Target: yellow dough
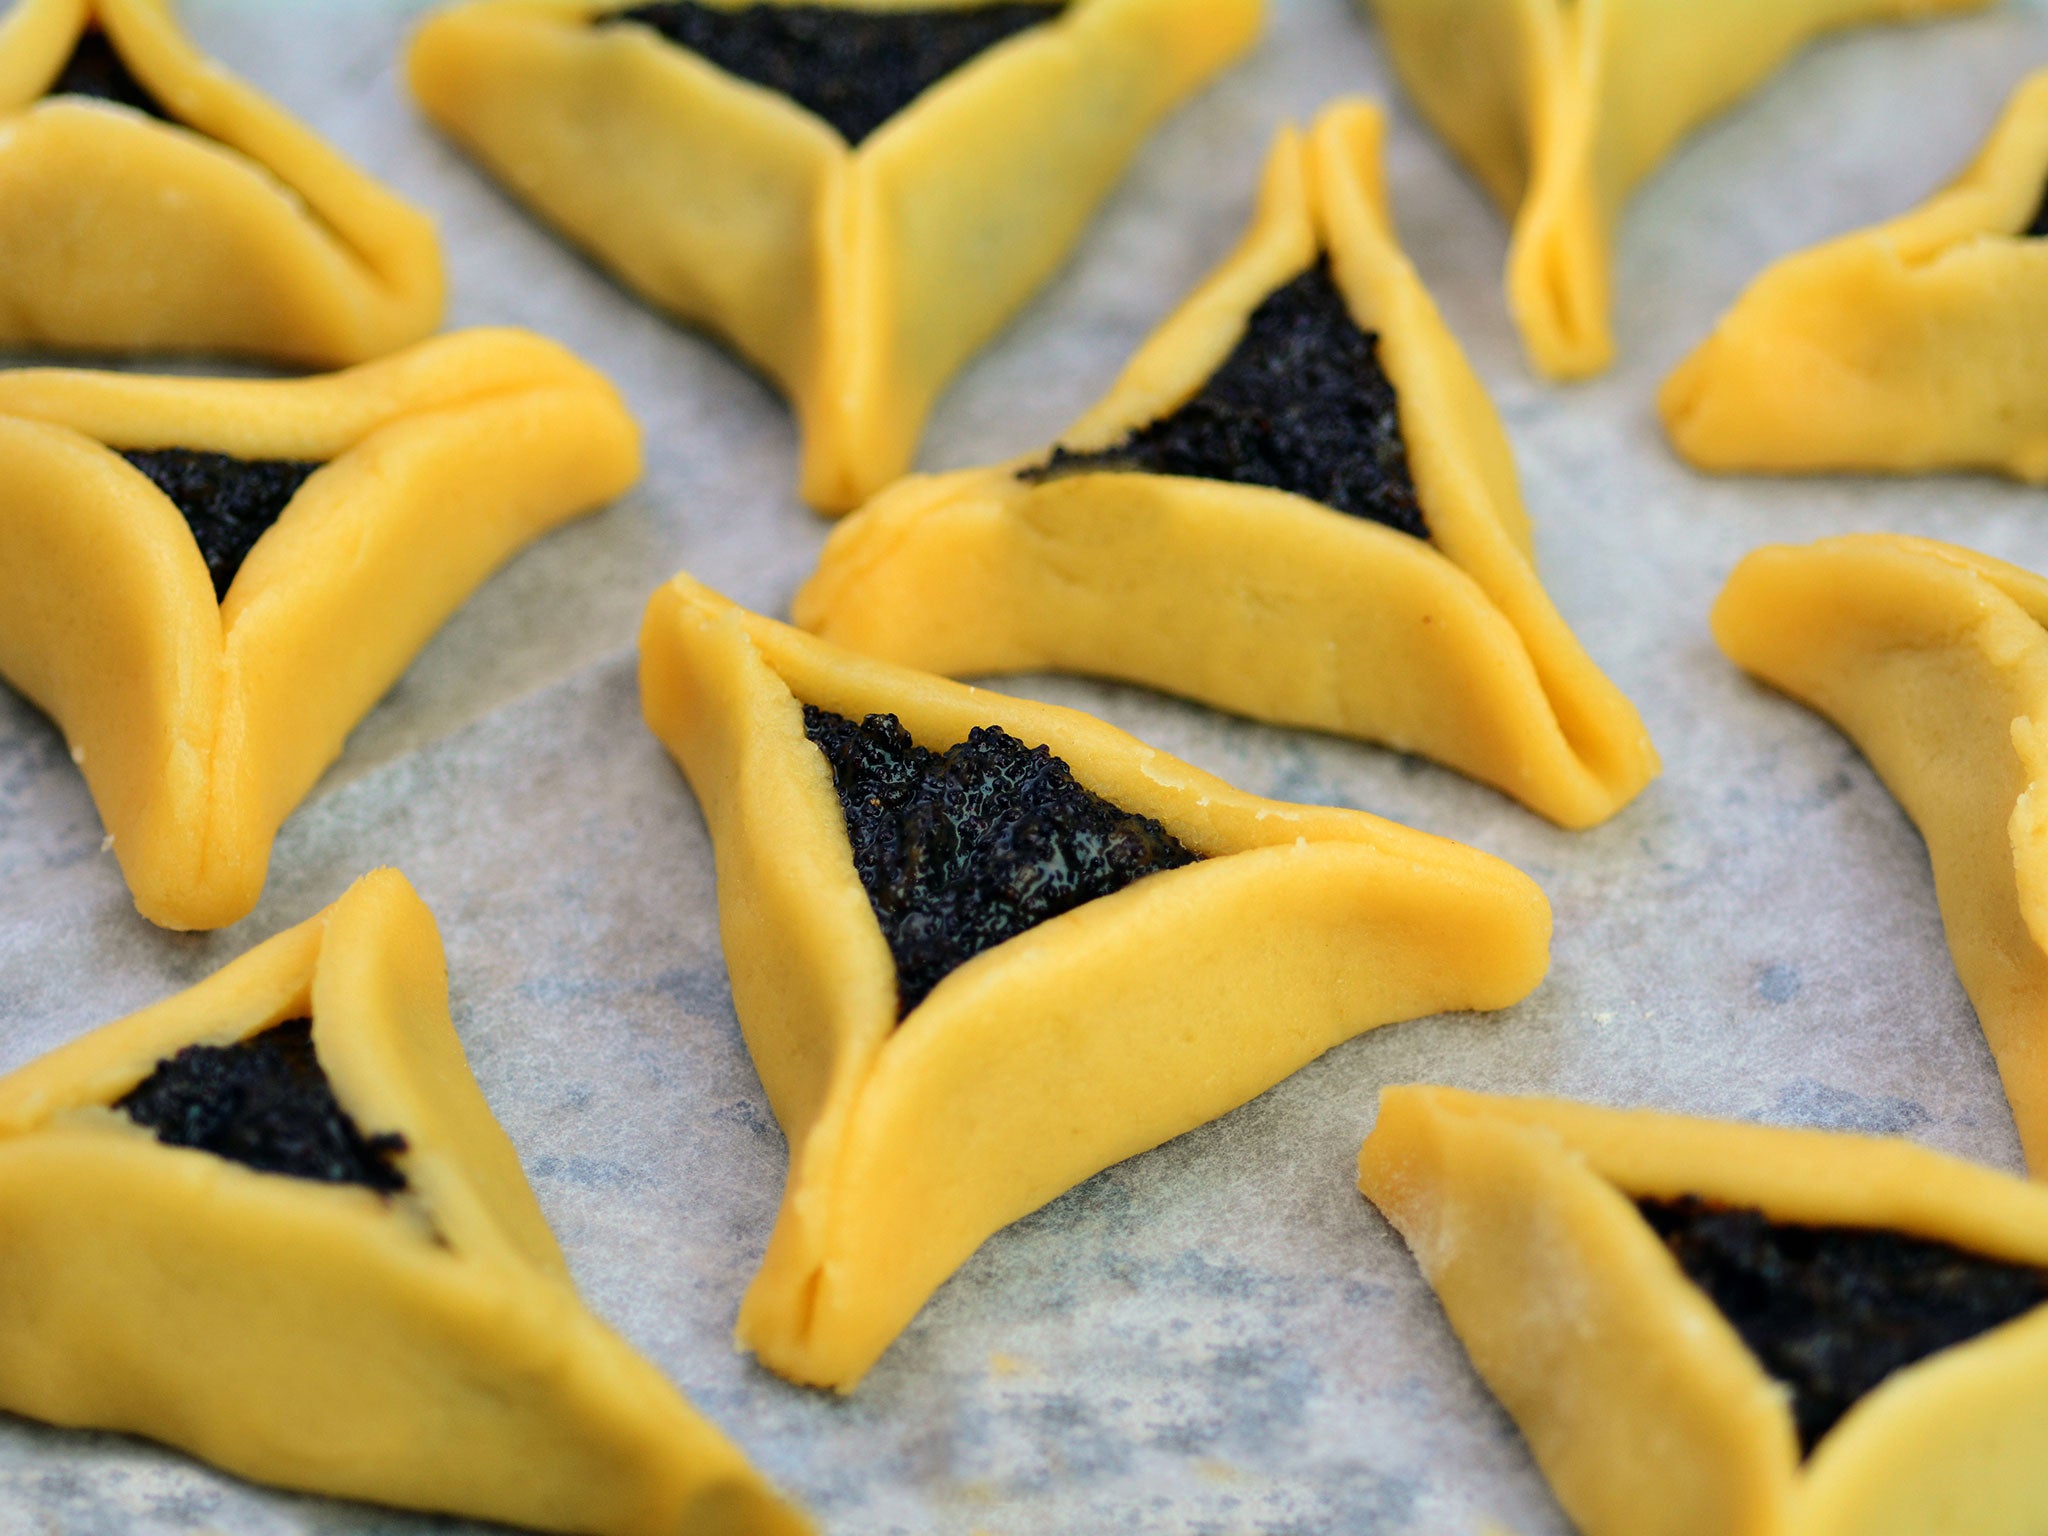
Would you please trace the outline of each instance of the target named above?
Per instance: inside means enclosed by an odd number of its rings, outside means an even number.
[[[1786,258],[1755,280],[1702,346],[1665,382],[1659,406],[1673,445],[1692,464],[1710,470],[1760,471],[1985,469],[2038,483],[2048,480],[2048,242],[2023,236],[2048,190],[2048,71],[2022,83],[1978,159],[1953,185],[1908,215]]]
[[[471,1078],[448,1012],[445,962],[434,919],[399,873],[369,874],[328,911],[262,945],[199,986],[85,1037],[0,1081],[0,1408],[58,1424],[136,1433],[170,1443],[243,1477],[288,1488],[595,1536],[797,1536],[809,1528],[655,1369],[583,1308],[513,1150]],[[166,1145],[113,1105],[187,1045],[230,1046],[285,1021],[311,1018],[315,1055],[341,1107],[365,1135],[400,1134],[400,1193],[262,1171],[197,1148]]]
[[[836,530],[794,609],[798,623],[840,644],[953,676],[1054,668],[1135,681],[1253,718],[1365,738],[1427,756],[1503,790],[1561,824],[1580,828],[1613,816],[1658,772],[1657,758],[1636,711],[1584,653],[1540,586],[1509,444],[1489,401],[1393,237],[1380,172],[1381,117],[1363,101],[1330,107],[1307,136],[1283,129],[1270,158],[1255,223],[1238,249],[1137,354],[1110,395],[1067,434],[1062,446],[1082,451],[1113,446],[1194,396],[1238,343],[1256,306],[1326,252],[1356,323],[1379,334],[1380,363],[1398,393],[1401,432],[1431,541],[1267,487],[1132,472],[1068,474],[1035,483],[1018,477],[1044,455],[972,472],[906,479]]]
[[[1631,1202],[1692,1196],[1726,1206],[1761,1209],[1772,1221],[1882,1229],[1945,1242],[1989,1258],[2033,1266],[2048,1264],[2048,1195],[2035,1186],[1900,1142],[1412,1087],[1385,1090],[1378,1124],[1360,1154],[1361,1186],[1406,1238],[1478,1369],[1518,1422],[1566,1509],[1589,1536],[1889,1536],[1950,1531],[1978,1536],[2032,1536],[2048,1487],[2048,1316],[2041,1309],[1897,1372],[1861,1399],[1802,1464],[1784,1389],[1769,1378],[1716,1306],[1686,1276]]]
[[[432,222],[370,179],[283,111],[196,51],[172,21],[168,0],[21,0],[0,25],[0,345],[245,355],[320,367],[339,367],[377,357],[429,335],[441,320],[445,281]],[[45,94],[89,27],[100,27],[122,61],[175,123],[85,96]]]
[[[1723,651],[1741,667],[1830,719],[1855,742],[1926,839],[1950,950],[2000,1069],[2030,1169],[2048,1173],[2048,817],[2048,584],[2026,571],[1954,546],[1897,536],[1863,535],[1757,550],[1739,564],[1713,610],[1714,633]]]
[[[276,829],[337,755],[351,730],[446,619],[511,554],[547,529],[619,495],[639,477],[639,433],[610,384],[557,346],[521,331],[467,331],[342,374],[284,383],[39,369],[0,374],[0,676],[56,720],[84,772],[139,910],[168,928],[213,928],[238,920],[257,903]],[[202,449],[244,458],[324,461],[250,553],[221,602],[185,517],[118,449]]]
[[[1014,36],[941,81],[857,147],[793,100],[727,73],[643,25],[592,26],[593,18],[622,7],[607,0],[475,0],[430,19],[417,34],[409,65],[413,90],[426,112],[558,228],[662,310],[717,332],[782,388],[799,416],[803,437],[802,496],[822,512],[846,511],[908,469],[928,411],[947,380],[1055,270],[1156,121],[1251,44],[1262,19],[1262,0],[1074,0],[1060,19]]]
[[[1478,1371],[1517,1422],[1560,1501],[1586,1536],[2038,1536],[2048,1499],[2048,1311],[2041,1308],[1894,1372],[1854,1405],[1802,1463],[1786,1388],[1771,1378],[1709,1296],[1692,1282],[1632,1202],[1693,1196],[1720,1206],[1757,1209],[1777,1223],[1881,1229],[1942,1242],[1994,1260],[2048,1267],[2048,1190],[1899,1141],[1471,1094],[1443,1088],[1403,1087],[1383,1091],[1379,1119],[1360,1156],[1360,1186],[1405,1238]]]
[[[934,1291],[990,1234],[1098,1171],[1234,1109],[1345,1039],[1382,1024],[1451,1009],[1504,1008],[1534,989],[1547,968],[1549,905],[1528,878],[1493,857],[1362,814],[1255,799],[1080,713],[992,694],[855,655],[740,609],[683,576],[655,594],[642,635],[642,698],[650,725],[682,765],[701,803],[716,850],[722,935],[740,1023],[791,1150],[789,1183],[765,1259],[740,1311],[739,1339],[772,1369],[799,1382],[850,1389]],[[920,744],[939,751],[992,724],[1064,760],[1082,785],[1127,811],[1157,819],[1202,861],[1146,877],[983,952],[955,970],[900,1021],[894,960],[855,867],[830,767],[803,729],[804,702],[852,718],[892,712]]]
[[[1746,95],[1803,45],[1824,31],[1859,23],[1982,8],[1989,0],[1369,0],[1398,72],[1422,112],[1514,221],[1507,277],[1508,303],[1534,368],[1555,379],[1581,378],[1603,370],[1611,360],[1610,246],[1624,199],[1690,130]]]

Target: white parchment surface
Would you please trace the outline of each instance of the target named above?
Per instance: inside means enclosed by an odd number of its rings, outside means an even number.
[[[1550,388],[1526,372],[1500,296],[1505,225],[1395,91],[1370,26],[1342,0],[1276,0],[1265,45],[1154,139],[1063,274],[961,378],[932,423],[924,465],[963,467],[1043,446],[1105,389],[1131,349],[1238,236],[1274,126],[1353,90],[1390,102],[1390,184],[1403,240],[1501,407],[1518,450],[1548,587],[1586,645],[1644,711],[1667,774],[1610,825],[1570,835],[1442,769],[1361,745],[1248,725],[1136,690],[1035,678],[1016,690],[1084,707],[1259,794],[1366,808],[1498,853],[1533,874],[1556,905],[1555,970],[1530,1001],[1499,1014],[1418,1020],[1353,1041],[1235,1114],[1098,1177],[995,1238],[941,1291],[850,1401],[786,1386],[731,1348],[732,1319],[775,1212],[786,1156],[736,1029],[716,932],[711,849],[687,786],[639,721],[630,643],[647,593],[680,566],[748,605],[783,614],[827,530],[794,500],[795,438],[782,403],[712,343],[658,319],[551,237],[422,125],[398,75],[407,0],[182,0],[199,42],[440,218],[453,274],[453,323],[522,323],[564,341],[620,382],[650,438],[647,481],[614,508],[542,541],[489,584],[430,646],[282,834],[258,913],[211,937],[160,933],[134,914],[83,785],[50,725],[0,688],[0,1071],[183,987],[329,902],[376,864],[403,868],[437,914],[448,942],[456,1025],[590,1301],[836,1535],[1094,1532],[1561,1536],[1568,1528],[1508,1421],[1477,1381],[1400,1241],[1353,1189],[1354,1160],[1382,1085],[1417,1080],[1892,1133],[2013,1169],[2018,1149],[1990,1060],[1946,952],[1922,845],[1854,749],[1817,718],[1747,682],[1711,646],[1704,615],[1734,560],[1758,543],[1872,529],[1932,535],[2048,570],[2048,499],[1990,479],[1705,481],[1678,465],[1655,429],[1654,386],[1766,262],[1919,202],[1967,160],[2018,78],[2048,57],[2048,7],[2024,4],[1934,27],[1869,29],[1822,44],[1685,147],[1630,206],[1616,268],[1621,365],[1590,386]],[[0,1418],[0,1535],[468,1531],[473,1527],[256,1489],[150,1444]]]

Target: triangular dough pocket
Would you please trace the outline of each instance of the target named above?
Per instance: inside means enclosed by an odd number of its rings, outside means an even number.
[[[1387,1089],[1360,1158],[1361,1187],[1407,1241],[1473,1364],[1520,1427],[1554,1491],[1584,1536],[2033,1536],[2048,1495],[2048,1191],[1901,1141],[1406,1086]]]
[[[318,367],[340,367],[377,357],[427,336],[440,323],[445,279],[432,222],[365,175],[283,111],[195,50],[172,21],[168,0],[22,0],[0,26],[0,346],[51,346],[109,352],[237,354]]]
[[[1659,408],[1674,447],[1692,464],[1705,469],[1756,472],[1987,469],[2037,483],[2048,481],[2048,237],[2048,71],[2021,84],[1976,160],[1955,183],[1907,215],[1788,257],[1762,274],[1662,388]]]
[[[840,644],[953,676],[1063,669],[1138,682],[1257,719],[1360,737],[1425,755],[1500,789],[1567,827],[1612,817],[1657,773],[1657,759],[1636,711],[1583,652],[1538,580],[1510,447],[1489,401],[1391,233],[1380,172],[1381,117],[1363,101],[1329,108],[1306,137],[1284,129],[1269,160],[1257,218],[1242,245],[1138,353],[1110,395],[1050,455],[959,474],[906,479],[836,530],[794,609],[798,623]]]
[[[1547,968],[1550,908],[1530,880],[1494,857],[1360,813],[1258,800],[1074,711],[1004,697],[858,656],[742,610],[682,576],[654,596],[641,639],[646,716],[696,789],[716,850],[722,935],[740,1023],[792,1153],[784,1205],[739,1320],[739,1339],[775,1371],[802,1382],[850,1389],[938,1286],[990,1235],[1103,1168],[1229,1112],[1344,1040],[1382,1024],[1452,1009],[1502,1009],[1534,989]]]
[[[2048,580],[1958,547],[1915,538],[1863,535],[1757,550],[1738,565],[1712,611],[1715,638],[1735,664],[1825,716],[1851,738],[1917,826],[1927,845],[1949,947],[1996,1060],[2031,1169],[2048,1175],[2048,629]]]
[[[276,829],[340,752],[346,737],[445,620],[506,558],[543,532],[620,494],[639,476],[639,433],[611,385],[557,346],[522,331],[460,332],[348,372],[304,380],[254,381],[51,370],[0,373],[0,674],[57,721],[84,773],[140,911],[173,928],[217,928],[247,915],[259,898]]]
[[[289,1488],[593,1536],[668,1536],[703,1531],[792,1536],[809,1529],[650,1365],[583,1308],[513,1150],[475,1085],[449,1018],[443,950],[433,918],[400,874],[369,874],[328,911],[268,942],[193,989],[85,1037],[0,1081],[0,1408],[61,1425],[119,1430],[162,1440],[246,1478]]]
[[[1533,367],[1552,378],[1578,378],[1600,372],[1612,361],[1610,274],[1613,232],[1626,198],[1688,132],[1745,96],[1816,35],[1846,25],[1983,8],[1986,0],[1519,0],[1369,0],[1397,69],[1418,107],[1514,221],[1507,276],[1508,302]]]
[[[821,511],[844,512],[909,468],[929,410],[948,379],[1058,267],[1155,122],[1253,42],[1263,0],[1072,0],[1069,4],[805,5],[785,29],[775,5],[618,4],[613,0],[474,0],[431,18],[418,32],[408,68],[423,110],[538,211],[652,304],[718,334],[778,384],[797,412],[803,436],[802,496]],[[932,82],[912,65],[934,57],[958,66]]]

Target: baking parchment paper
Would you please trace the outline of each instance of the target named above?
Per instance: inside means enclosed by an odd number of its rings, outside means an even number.
[[[2040,492],[1979,478],[1707,481],[1678,466],[1655,429],[1653,388],[1759,269],[1783,253],[1911,207],[1965,163],[2018,78],[2048,57],[2048,6],[2019,3],[1971,20],[1853,32],[1819,45],[1677,153],[1627,211],[1616,274],[1621,365],[1594,384],[1553,389],[1527,373],[1500,298],[1506,227],[1396,92],[1368,22],[1341,0],[1275,0],[1264,46],[1153,139],[1062,275],[960,379],[931,424],[924,466],[964,467],[1043,446],[1107,387],[1128,353],[1238,237],[1274,127],[1351,90],[1390,104],[1390,185],[1403,240],[1502,409],[1518,451],[1548,587],[1590,650],[1639,704],[1667,760],[1665,778],[1607,827],[1570,835],[1442,769],[1362,745],[1248,725],[1137,690],[1049,678],[1004,685],[1093,711],[1260,794],[1366,808],[1498,853],[1536,876],[1557,908],[1553,975],[1516,1009],[1406,1023],[1351,1042],[1233,1115],[1101,1175],[995,1238],[937,1295],[850,1401],[786,1386],[731,1348],[732,1319],[775,1212],[786,1155],[737,1032],[717,940],[711,849],[687,787],[639,721],[630,643],[647,593],[680,566],[747,604],[782,614],[827,531],[795,501],[793,427],[777,398],[712,343],[661,321],[550,236],[422,125],[397,72],[412,0],[183,0],[199,43],[440,218],[453,274],[453,324],[523,323],[564,341],[618,380],[649,433],[646,483],[610,510],[546,539],[492,581],[429,647],[282,835],[256,916],[211,937],[161,933],[136,916],[58,734],[0,688],[0,1071],[190,984],[388,862],[412,877],[447,935],[457,1027],[590,1301],[835,1533],[1564,1533],[1568,1528],[1510,1424],[1476,1379],[1400,1241],[1353,1189],[1354,1159],[1382,1084],[1422,1081],[1897,1134],[2014,1170],[2018,1149],[1991,1062],[1945,949],[1922,844],[1853,748],[1815,717],[1747,682],[1713,650],[1704,614],[1734,560],[1758,543],[1858,530],[1911,531],[2048,569],[2048,505]],[[420,1533],[481,1528],[256,1489],[151,1444],[0,1418],[0,1533]]]

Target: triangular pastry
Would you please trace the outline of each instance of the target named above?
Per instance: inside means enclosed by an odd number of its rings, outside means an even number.
[[[1378,1025],[1450,1009],[1505,1008],[1535,987],[1547,968],[1549,905],[1526,876],[1490,856],[1356,812],[1280,804],[1244,794],[1081,713],[1005,697],[856,655],[742,610],[682,576],[655,594],[641,638],[645,715],[695,788],[715,845],[723,942],[740,1024],[792,1152],[784,1205],[739,1317],[739,1339],[773,1370],[800,1382],[851,1389],[934,1290],[992,1233],[1098,1171],[1230,1111],[1342,1041]]]
[[[1862,535],[1757,550],[1738,565],[1712,611],[1714,637],[1735,664],[1830,719],[1855,743],[1916,825],[1926,842],[1951,954],[1997,1062],[2031,1169],[2048,1175],[2048,630],[2048,580],[1965,549],[1916,538]]]
[[[1692,129],[1748,94],[1796,51],[1822,32],[1853,24],[1983,8],[1989,0],[1715,0],[1691,5],[1662,0],[1369,0],[1397,70],[1418,107],[1515,223],[1506,272],[1508,303],[1533,367],[1550,378],[1580,378],[1602,371],[1612,359],[1610,272],[1613,231],[1626,197]]]
[[[928,411],[947,380],[1053,272],[1157,119],[1250,45],[1261,21],[1262,0],[1074,0],[1065,4],[616,4],[609,0],[474,0],[428,20],[409,58],[413,90],[427,113],[551,222],[656,306],[719,334],[781,387],[801,419],[803,497],[824,512],[846,511],[908,469]]]
[[[1897,1140],[1406,1087],[1387,1089],[1359,1161],[1361,1187],[1407,1241],[1475,1367],[1517,1423],[1562,1505],[1586,1536],[2030,1536],[2048,1499],[2048,1190]]]
[[[347,735],[446,619],[499,564],[540,533],[621,493],[639,476],[638,431],[611,385],[557,346],[522,331],[476,331],[453,334],[353,371],[298,381],[254,381],[55,370],[0,371],[0,674],[58,722],[85,774],[138,907],[155,922],[180,929],[222,927],[254,908],[277,827],[339,753]]]
[[[904,480],[836,530],[794,608],[798,623],[840,644],[954,676],[1061,669],[1135,681],[1261,720],[1338,732],[1422,754],[1499,788],[1565,826],[1586,826],[1615,814],[1657,773],[1657,760],[1637,712],[1582,651],[1539,583],[1509,444],[1489,401],[1392,236],[1380,170],[1381,117],[1366,102],[1330,107],[1306,136],[1285,128],[1269,160],[1255,223],[1238,249],[1138,353],[1113,391],[1048,454],[974,471]]]
[[[1841,470],[1921,472],[1949,468],[1995,470],[2036,483],[2048,478],[2048,254],[2048,71],[2021,84],[1976,160],[1955,183],[1909,214],[1788,257],[1762,274],[1662,388],[1659,407],[1672,443],[1688,461],[1703,469],[1767,472]]]
[[[243,355],[316,367],[341,367],[380,356],[429,335],[439,323],[446,284],[432,222],[361,172],[272,103],[197,52],[172,21],[168,0],[22,0],[0,25],[0,346]]]
[[[0,1080],[0,1408],[61,1425],[119,1430],[162,1440],[243,1477],[288,1488],[592,1536],[797,1535],[809,1528],[655,1369],[583,1308],[514,1151],[474,1083],[449,1017],[444,956],[433,918],[401,875],[387,869],[365,877],[328,911],[262,945],[196,988],[95,1032]]]

